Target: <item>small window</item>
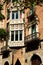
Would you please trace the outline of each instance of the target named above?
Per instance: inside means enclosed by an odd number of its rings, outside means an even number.
[[[15,31],[15,41],[18,41],[18,31]]]
[[[14,19],[14,11],[12,11],[12,19]]]
[[[22,12],[20,15],[20,11],[12,11],[12,19],[15,19],[22,18]]]
[[[36,25],[32,25],[32,33],[35,33],[36,31]]]
[[[18,10],[16,13],[16,19],[18,19]]]
[[[18,39],[22,40],[22,30],[18,31],[20,32],[20,38]]]
[[[36,36],[36,25],[32,25],[32,38],[35,38]]]
[[[14,31],[11,31],[11,41],[14,41]]]
[[[9,65],[9,62],[7,60],[4,65]]]
[[[22,40],[22,36],[23,32],[22,30],[14,30],[16,31],[11,31],[11,41],[21,41]]]

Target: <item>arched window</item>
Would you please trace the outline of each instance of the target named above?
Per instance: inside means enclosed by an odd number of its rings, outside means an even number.
[[[7,61],[3,64],[5,65],[9,65],[9,62]]]
[[[38,55],[34,54],[33,55],[31,59],[31,65],[40,65],[42,63],[41,59]]]
[[[21,65],[20,61],[19,60],[18,58],[15,64],[16,65]]]

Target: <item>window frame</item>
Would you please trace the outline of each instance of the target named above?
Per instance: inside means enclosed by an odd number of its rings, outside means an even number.
[[[11,41],[14,41],[14,31],[11,31]],[[13,33],[12,34],[12,32],[13,32]]]
[[[23,31],[21,29],[19,32],[19,40],[22,40]]]
[[[12,19],[21,19],[22,17],[22,11],[20,10],[16,11],[12,11]]]
[[[11,31],[11,41],[19,41],[23,41],[23,30],[14,30],[15,31]],[[18,37],[16,37],[16,31],[17,31]],[[22,32],[21,33],[21,31],[22,31]],[[13,33],[12,34],[12,32],[13,32]],[[13,36],[12,37],[12,35],[13,35]],[[22,36],[20,36],[20,35],[21,35]],[[20,38],[21,37],[21,40]],[[13,40],[12,39],[13,37]]]
[[[14,31],[15,33],[15,41],[18,41],[18,35],[19,37],[18,32],[18,30]],[[16,34],[16,32],[17,32],[17,33]],[[16,38],[16,36],[17,36],[17,37]]]
[[[12,11],[12,19],[14,19],[14,11]]]
[[[36,24],[33,25],[32,24],[31,28],[31,32],[32,34],[36,32]],[[34,30],[32,29],[32,25],[33,26],[34,28]]]

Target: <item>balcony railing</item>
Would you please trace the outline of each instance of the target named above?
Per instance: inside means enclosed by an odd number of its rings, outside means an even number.
[[[24,38],[25,40],[25,42],[36,39],[39,39],[40,33],[39,32],[35,32],[35,33],[29,35]]]

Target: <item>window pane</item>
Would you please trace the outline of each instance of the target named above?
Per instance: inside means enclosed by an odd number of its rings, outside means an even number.
[[[18,12],[16,12],[16,19],[18,19]]]
[[[15,31],[15,41],[18,41],[18,31]]]
[[[32,28],[32,38],[35,38],[36,36],[36,25],[33,25]]]
[[[32,33],[35,33],[36,31],[36,25],[33,25],[32,28]]]
[[[14,41],[14,31],[11,31],[11,41]]]
[[[18,31],[20,32],[20,36],[19,40],[22,40],[22,30]]]
[[[12,11],[12,19],[14,19],[14,11]]]

